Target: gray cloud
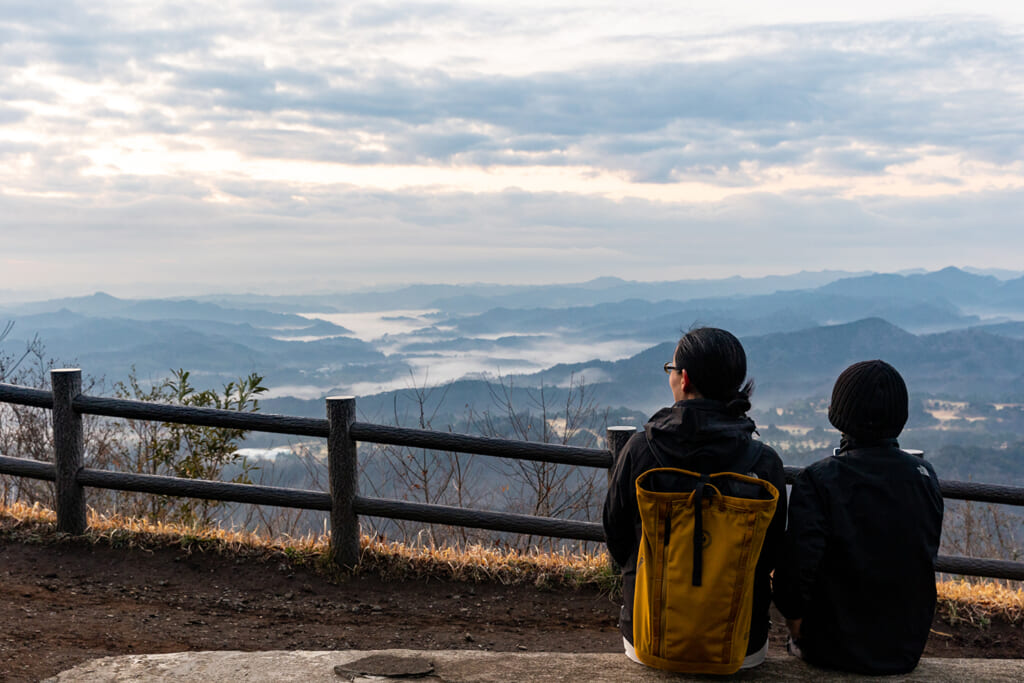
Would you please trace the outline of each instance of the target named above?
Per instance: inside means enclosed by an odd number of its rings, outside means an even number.
[[[208,136],[269,158],[306,158],[361,164],[447,162],[487,165],[497,164],[588,165],[630,172],[637,180],[656,182],[705,177],[724,168],[736,172],[745,161],[764,165],[817,163],[825,173],[873,174],[893,162],[909,160],[908,147],[934,146],[994,163],[1009,163],[1024,155],[1024,123],[1020,120],[1024,40],[991,24],[938,21],[777,27],[743,31],[729,37],[772,46],[727,59],[592,66],[577,70],[517,76],[447,72],[359,58],[354,52],[345,63],[269,67],[262,59],[217,56],[217,37],[228,33],[225,27],[127,31],[98,14],[80,10],[62,23],[8,23],[3,27],[14,43],[35,47],[35,59],[52,62],[69,75],[84,79],[117,78],[127,87],[147,76],[171,79],[142,116],[94,109],[68,127],[103,118],[145,132],[179,133],[209,126]],[[346,19],[349,29],[419,25],[451,14],[451,8],[439,5],[358,8]],[[350,139],[354,130],[378,137],[386,147],[368,152]],[[289,118],[316,126],[300,134],[275,125]],[[849,150],[850,141],[883,147],[878,155]],[[52,101],[54,93],[28,89],[20,95],[38,101]],[[170,56],[195,55],[193,67],[169,60]],[[253,117],[267,118],[267,126],[253,131]],[[157,107],[177,110],[173,123]],[[486,127],[486,134],[468,129]]]
[[[653,180],[699,172],[704,167],[736,169],[743,160],[774,164],[810,161],[818,147],[845,146],[850,140],[894,148],[884,156],[905,157],[902,147],[932,145],[1003,163],[1020,158],[1024,136],[1021,122],[1011,113],[1021,110],[1021,95],[1011,84],[1020,82],[1021,45],[996,35],[986,56],[990,72],[1017,71],[1000,89],[946,83],[937,88],[920,89],[915,82],[975,57],[981,37],[973,35],[966,40],[947,40],[940,50],[930,46],[923,55],[873,55],[796,49],[780,55],[750,56],[713,64],[659,64],[627,69],[604,69],[516,78],[452,78],[440,73],[382,74],[310,96],[266,96],[275,80],[291,76],[271,73],[262,87],[255,85],[263,75],[233,83],[224,105],[233,107],[312,111],[341,117],[334,123],[343,129],[354,123],[387,137],[391,151],[385,158],[397,163],[413,161],[420,155],[443,160],[461,152],[469,163],[508,163],[509,152],[537,151],[541,139],[550,144],[539,163],[576,163],[634,170],[638,177]],[[496,128],[490,143],[445,135],[428,149],[414,139],[452,126],[452,122],[475,122]],[[867,158],[838,150],[827,156],[829,169],[865,173]]]
[[[1024,38],[996,24],[954,20],[763,27],[697,37],[629,36],[612,39],[625,45],[666,44],[650,61],[606,61],[529,73],[474,70],[474,54],[421,65],[385,56],[441,25],[473,35],[535,35],[538,50],[566,17],[516,16],[508,29],[499,14],[454,12],[447,5],[394,5],[343,11],[334,3],[268,3],[277,13],[239,18],[213,13],[209,21],[172,15],[137,30],[85,2],[56,13],[36,3],[6,3],[0,26],[0,131],[37,132],[0,138],[0,159],[6,169],[22,165],[0,198],[0,225],[6,240],[0,259],[37,264],[72,281],[93,281],[129,289],[150,282],[211,286],[229,273],[237,287],[311,289],[315,285],[413,280],[584,279],[605,274],[651,279],[827,267],[889,270],[967,262],[1016,268],[1005,260],[1024,249],[1018,221],[1024,202],[1019,191],[954,194],[939,198],[839,198],[830,190],[737,196],[716,202],[685,204],[582,196],[563,192],[397,193],[349,186],[257,181],[238,176],[143,175],[138,169],[101,175],[84,152],[107,141],[161,136],[160,147],[171,153],[203,147],[233,151],[245,160],[327,161],[361,165],[405,164],[437,167],[580,166],[620,173],[647,184],[695,180],[723,187],[756,187],[764,167],[804,168],[837,181],[884,175],[888,167],[917,161],[926,150],[999,165],[1024,159]],[[279,42],[257,51],[245,42],[247,32],[260,30]],[[967,176],[944,177],[942,168],[927,180],[961,190]],[[129,104],[102,96],[101,86],[138,99]],[[70,81],[81,103],[65,104]],[[711,48],[740,45],[728,54]]]

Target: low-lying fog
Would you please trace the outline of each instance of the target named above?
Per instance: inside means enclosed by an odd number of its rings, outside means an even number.
[[[466,377],[498,377],[510,374],[527,374],[537,372],[561,363],[575,363],[593,360],[613,361],[629,357],[651,346],[649,341],[626,339],[593,342],[587,340],[562,338],[557,329],[548,334],[506,335],[483,333],[478,335],[456,334],[437,319],[437,310],[393,310],[368,313],[302,313],[305,318],[325,320],[352,331],[350,335],[371,344],[386,355],[399,357],[410,369],[387,380],[356,382],[345,387],[346,391],[360,396],[416,386],[435,385]],[[337,386],[293,385],[272,386],[265,397],[270,398],[289,396],[305,399],[320,398]],[[327,337],[311,337],[303,341],[311,341]],[[586,381],[596,381],[596,375]]]

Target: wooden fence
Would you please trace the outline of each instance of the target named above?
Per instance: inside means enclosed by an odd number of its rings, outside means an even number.
[[[600,523],[560,519],[360,496],[358,490],[357,441],[607,469],[611,468],[619,451],[635,430],[631,427],[610,427],[607,433],[608,449],[595,449],[457,434],[357,422],[354,397],[327,397],[326,420],[162,404],[82,395],[80,369],[63,369],[51,371],[52,392],[0,383],[0,402],[39,407],[53,411],[54,463],[0,456],[0,473],[54,481],[58,530],[79,535],[86,529],[85,487],[90,487],[213,500],[327,511],[331,516],[330,552],[334,563],[353,568],[359,561],[359,515],[363,515],[578,540],[605,542]],[[326,438],[330,492],[316,491],[120,472],[84,467],[83,414],[228,428]],[[1024,580],[1024,562],[954,556],[939,556],[936,568],[938,572],[1020,580]],[[954,481],[939,481],[944,498],[1024,506],[1024,488]],[[792,481],[800,468],[786,467],[787,481]]]

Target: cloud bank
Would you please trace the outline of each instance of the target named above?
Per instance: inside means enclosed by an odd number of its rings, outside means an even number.
[[[628,15],[609,5],[522,6],[497,12],[486,3],[232,3],[156,6],[145,3],[64,3],[60,11],[14,1],[0,15],[0,269],[3,289],[104,286],[125,293],[207,288],[306,291],[319,288],[416,281],[567,281],[609,274],[648,280],[834,268],[890,270],[955,264],[1017,268],[1024,239],[1016,228],[1024,182],[1024,34],[1017,16],[952,15],[745,23],[729,7],[686,14],[671,4]]]

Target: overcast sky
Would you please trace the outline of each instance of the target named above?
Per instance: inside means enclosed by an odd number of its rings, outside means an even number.
[[[890,271],[951,265],[1021,269],[1024,248],[1024,7],[1005,1],[827,3],[730,1],[642,3],[643,10],[622,2],[328,2],[296,0],[257,2],[62,2],[0,0],[0,289],[87,293],[101,288],[123,296],[217,291],[304,292],[410,282],[568,282],[609,275],[645,281],[835,269]]]

